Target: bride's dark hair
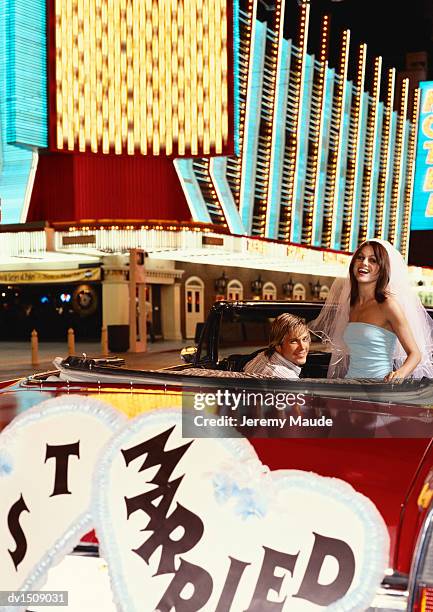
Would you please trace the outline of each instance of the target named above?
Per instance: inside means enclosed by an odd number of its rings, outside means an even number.
[[[349,271],[351,288],[350,297],[350,304],[351,306],[355,304],[359,296],[359,292],[358,283],[355,277],[353,269],[356,259],[363,247],[368,246],[372,247],[375,257],[379,266],[379,273],[375,289],[375,298],[378,303],[383,303],[387,298],[388,293],[386,289],[389,283],[390,275],[390,262],[388,253],[384,246],[378,242],[371,240],[373,241],[367,241],[358,247],[353,256],[350,264]]]

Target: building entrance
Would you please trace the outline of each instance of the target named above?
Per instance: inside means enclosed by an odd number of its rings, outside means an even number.
[[[65,340],[69,327],[74,329],[76,340],[99,340],[101,335],[102,318],[101,297],[101,287],[99,283],[60,284],[54,283],[49,285],[0,285],[0,340],[28,340],[33,329],[37,331],[40,340]]]

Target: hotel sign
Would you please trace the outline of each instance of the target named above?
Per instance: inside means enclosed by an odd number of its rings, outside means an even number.
[[[418,135],[416,155],[416,164],[413,199],[411,226],[411,230],[426,230],[433,229],[433,81],[420,83],[421,93],[420,110],[418,130]]]
[[[16,271],[0,272],[0,284],[19,284],[48,283],[63,283],[87,281],[88,282],[101,280],[101,271],[99,267],[97,268],[89,268],[65,270],[43,270],[21,271]]]

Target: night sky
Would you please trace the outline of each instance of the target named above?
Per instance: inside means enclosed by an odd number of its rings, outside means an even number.
[[[371,64],[375,55],[382,55],[384,68],[395,67],[399,70],[405,70],[405,53],[409,51],[427,51],[429,55],[429,78],[433,77],[433,0],[342,0],[337,2],[329,0],[311,0],[309,51],[313,53],[318,50],[313,48],[318,45],[321,19],[323,12],[331,15],[331,40],[330,49],[338,49],[341,31],[347,28],[351,29],[351,56],[355,55],[355,51],[361,42],[367,43],[367,51]],[[285,26],[286,34],[291,38],[296,28],[298,9],[297,0],[286,0],[286,11]],[[331,54],[329,63],[334,64],[335,60]]]

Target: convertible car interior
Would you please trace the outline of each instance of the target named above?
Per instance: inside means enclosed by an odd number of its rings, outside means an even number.
[[[330,353],[314,350],[309,352],[306,364],[302,367],[301,374],[301,378],[326,378],[327,371],[330,357]],[[250,353],[244,354],[240,353],[232,354],[221,360],[218,365],[218,369],[237,372],[242,372],[247,363],[255,357],[259,353],[265,349],[266,345]]]
[[[201,359],[211,352],[208,347],[212,346],[213,350],[217,347],[217,353],[213,352],[209,356],[213,368],[227,371],[242,372],[247,363],[267,347],[271,326],[274,319],[283,312],[292,312],[303,319],[307,323],[317,317],[321,304],[263,303],[257,304],[252,303],[246,304],[241,303],[222,305],[219,309],[216,305],[211,314],[212,325],[204,329],[200,341]],[[303,367],[301,377],[306,378],[322,378],[326,377],[330,355],[324,346],[318,342],[318,338],[312,335],[312,341],[307,362]],[[206,358],[203,367],[207,367]],[[217,315],[213,319],[212,314]]]

